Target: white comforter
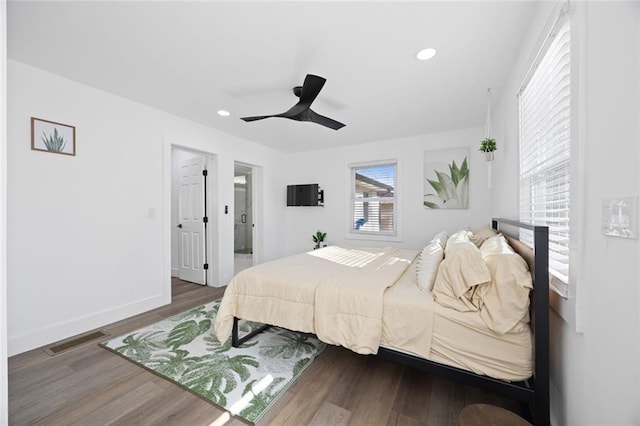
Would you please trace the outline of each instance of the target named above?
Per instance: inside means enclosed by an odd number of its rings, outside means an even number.
[[[384,291],[395,283],[417,255],[416,251],[391,248],[378,249],[348,248],[333,246],[261,264],[241,272],[228,285],[216,318],[215,331],[217,339],[225,342],[230,336],[234,317],[271,324],[298,331],[315,333],[324,342],[343,346],[362,354],[377,353],[381,338]]]

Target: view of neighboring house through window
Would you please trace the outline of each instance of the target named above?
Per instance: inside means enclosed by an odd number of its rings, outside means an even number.
[[[397,165],[394,161],[377,164],[351,166],[352,182],[352,215],[351,232],[356,233],[396,236],[396,169]]]
[[[519,202],[520,220],[549,227],[549,261],[552,287],[566,297],[569,279],[570,181],[570,33],[570,20],[565,16],[555,25],[547,42],[533,67],[533,71],[519,93],[520,179],[520,198]]]

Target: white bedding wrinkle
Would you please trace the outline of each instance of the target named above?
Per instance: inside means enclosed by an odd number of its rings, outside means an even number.
[[[481,309],[484,295],[491,280],[491,274],[478,248],[467,238],[453,241],[451,236],[447,244],[445,258],[440,264],[433,288],[433,294],[436,302],[442,305],[462,312],[477,311]]]
[[[484,296],[484,300],[481,315],[484,321],[491,330],[503,334],[511,330],[515,327],[521,327],[529,322],[529,293],[533,288],[531,275],[526,262],[522,257],[515,253],[503,236],[496,236],[485,241],[480,249],[485,262],[491,272],[492,282]]]
[[[362,269],[337,276],[319,285],[316,290],[315,325],[317,335],[323,342],[343,346],[362,354],[373,354],[377,353],[381,338],[384,293],[387,288],[393,285],[415,259],[417,252],[413,250],[402,250],[386,247],[375,260]]]
[[[297,331],[313,333],[328,343],[339,344],[360,353],[376,353],[380,340],[383,291],[395,282],[417,255],[416,251],[391,248],[350,248],[331,246],[326,248],[284,258],[258,265],[241,272],[230,282],[221,303],[214,328],[217,339],[224,342],[230,337],[234,317],[275,325]],[[340,318],[341,328],[331,318]]]

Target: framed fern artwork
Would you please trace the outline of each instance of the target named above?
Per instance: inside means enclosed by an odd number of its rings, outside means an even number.
[[[38,118],[31,117],[31,149],[35,150],[74,156],[76,155],[75,127],[68,125]]]
[[[426,151],[424,155],[424,189],[423,206],[428,209],[469,209],[469,182],[468,147],[439,150]]]

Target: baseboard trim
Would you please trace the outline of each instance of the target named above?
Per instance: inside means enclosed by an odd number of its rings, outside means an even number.
[[[55,324],[16,336],[8,336],[7,347],[8,356],[13,356],[31,350],[43,347],[51,344],[116,322],[148,311],[171,303],[171,296],[157,295],[136,302],[120,306],[112,309],[108,309],[98,313]]]
[[[174,277],[179,278],[179,268],[176,268],[172,267],[171,270],[171,276]]]

